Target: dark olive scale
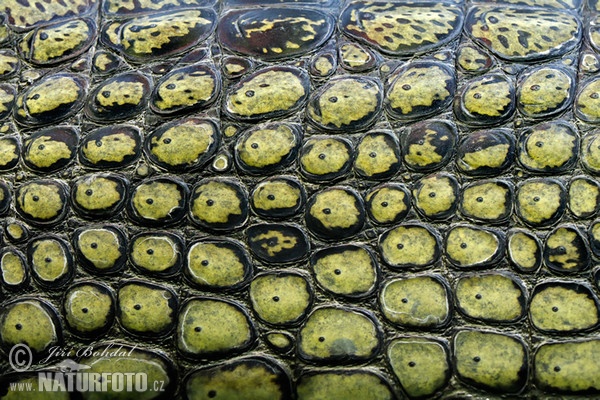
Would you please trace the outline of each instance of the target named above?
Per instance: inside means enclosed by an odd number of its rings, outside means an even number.
[[[157,231],[141,233],[134,236],[129,240],[129,246],[127,251],[130,262],[134,266],[142,273],[149,276],[165,277],[172,276],[180,271],[182,267],[185,251],[183,242],[181,237],[173,233]]]
[[[139,1],[133,4],[127,0],[106,0],[102,6],[102,12],[105,16],[116,17],[124,17],[151,14],[158,12],[182,8],[205,7],[210,7],[215,5],[215,0],[177,0],[167,3]]]
[[[297,339],[297,348],[298,356],[304,360],[322,364],[336,362],[358,362],[370,359],[378,354],[382,345],[381,341],[382,337],[380,325],[371,312],[361,308],[348,308],[329,305],[314,309],[298,332]]]
[[[3,333],[0,343],[7,352],[15,345],[26,341],[28,347],[35,359],[41,359],[41,357],[48,354],[48,350],[53,346],[60,346],[63,342],[63,335],[62,326],[56,308],[43,298],[24,297],[20,296],[6,303],[0,314],[0,329]]]
[[[58,122],[72,116],[76,113],[83,107],[85,99],[88,93],[88,79],[82,76],[68,73],[58,73],[45,76],[26,89],[18,94],[13,112],[13,116],[18,123],[25,125],[44,125]]]
[[[119,227],[108,225],[93,226],[77,229],[74,233],[72,240],[73,247],[76,252],[78,262],[89,271],[94,274],[112,274],[121,271],[125,266],[127,259],[127,235]]]
[[[401,167],[401,159],[399,145],[398,141],[394,135],[386,132],[373,132],[362,136],[356,148],[357,152],[354,162],[354,170],[358,175],[367,179],[376,180],[383,180],[391,177],[399,171]]]
[[[560,181],[550,178],[533,178],[524,180],[518,185],[515,195],[515,208],[516,214],[524,223],[533,227],[548,226],[553,224],[558,221],[563,217],[566,207],[566,202],[567,194],[566,190]]]
[[[571,274],[586,270],[589,268],[591,261],[591,256],[587,240],[576,226],[570,225],[558,225],[546,238],[544,246],[544,264],[551,270],[563,274]]]
[[[65,283],[71,280],[75,272],[75,267],[73,257],[73,252],[67,242],[61,238],[56,236],[39,236],[29,242],[27,248],[27,257],[28,263],[31,268],[32,275],[36,282],[49,290],[60,290]]]
[[[321,249],[312,254],[310,262],[315,279],[320,286],[326,291],[335,295],[353,298],[358,298],[369,296],[376,289],[379,279],[379,269],[375,256],[368,247],[351,244],[349,245],[333,246]],[[346,262],[350,259],[354,260],[351,264]]]
[[[189,213],[192,221],[202,227],[213,230],[220,230],[224,231],[236,229],[244,225],[247,221],[249,212],[248,195],[245,188],[239,181],[227,179],[215,178],[208,178],[199,182],[192,190],[189,208]]]
[[[144,149],[149,160],[168,171],[177,172],[197,170],[206,164],[219,147],[221,134],[215,122],[209,119],[191,118],[186,118],[168,123],[159,127],[146,138]]]
[[[306,225],[309,231],[318,237],[327,240],[336,240],[353,236],[359,232],[365,223],[366,214],[362,197],[358,193],[351,189],[344,187],[330,187],[314,194],[309,199],[306,205],[305,216]]]
[[[255,256],[264,261],[270,263],[287,263],[297,261],[307,257],[311,246],[307,235],[305,231],[296,225],[286,224],[259,224],[248,227],[247,232],[247,244],[250,250]]]
[[[332,35],[335,25],[332,16],[328,13],[318,10],[291,8],[284,8],[270,7],[245,10],[232,11],[222,16],[219,22],[217,33],[221,45],[234,52],[258,58],[267,61],[292,58],[307,53],[323,44]]]
[[[306,140],[299,152],[298,161],[300,171],[308,180],[320,182],[321,181],[331,181],[341,177],[348,173],[352,165],[355,155],[354,147],[351,142],[344,138],[329,136],[316,136]]]
[[[10,115],[11,111],[14,107],[17,92],[13,86],[9,84],[0,84],[0,120],[4,119]]]
[[[394,394],[389,381],[380,374],[369,369],[339,369],[333,370],[329,369],[316,372],[307,372],[300,376],[297,386],[298,395],[302,398],[311,398],[315,396],[332,399],[337,398],[341,399],[350,397],[359,391],[367,393],[374,398],[387,400],[395,398]]]
[[[493,179],[495,180],[479,180],[463,187],[459,207],[462,214],[469,218],[480,221],[492,224],[505,222],[512,215],[513,205],[514,189],[511,182]]]
[[[366,77],[342,76],[333,79],[311,94],[306,110],[306,116],[310,122],[320,129],[335,131],[353,131],[367,129],[375,123],[382,110],[383,100],[383,88],[380,79]]]
[[[91,91],[86,103],[85,112],[86,116],[91,119],[100,122],[109,122],[127,119],[134,117],[146,108],[151,89],[151,82],[149,78],[143,74],[138,72],[129,72],[111,77],[102,82]]]
[[[79,148],[79,161],[84,165],[91,168],[100,169],[115,169],[125,167],[133,163],[140,157],[142,144],[141,134],[138,128],[128,125],[112,125],[91,131],[82,139]]]
[[[401,148],[403,153],[403,161],[408,168],[415,171],[424,172],[430,172],[441,168],[449,162],[455,151],[456,144],[458,137],[456,126],[451,121],[437,120],[431,120],[413,124],[403,139]]]
[[[256,328],[246,309],[240,304],[234,301],[221,299],[217,297],[194,297],[186,301],[180,309],[177,323],[176,342],[178,351],[185,356],[192,359],[205,358],[221,358],[246,351],[253,345],[257,338]],[[229,327],[227,336],[221,335],[224,324]]]
[[[563,172],[573,167],[579,157],[580,139],[573,125],[561,120],[536,125],[523,131],[519,137],[518,150],[518,158],[521,165],[525,168],[533,172],[552,174]]]
[[[68,328],[77,335],[84,337],[97,337],[107,332],[112,326],[114,322],[116,312],[115,295],[111,288],[103,284],[89,281],[83,281],[70,286],[66,291],[64,296],[63,305],[65,312],[65,318]]]
[[[532,118],[542,118],[557,114],[566,109],[571,103],[574,96],[575,88],[575,81],[572,71],[557,66],[555,67],[535,67],[525,70],[517,82],[517,105],[520,112],[526,116]]]
[[[3,19],[3,23],[7,22],[15,31],[20,32],[41,25],[75,16],[84,15],[92,11],[95,11],[96,5],[92,2],[88,0],[76,0],[71,3],[61,3],[50,6],[44,2],[27,2],[11,1],[5,4],[5,10],[8,17],[6,21]]]
[[[123,60],[116,55],[110,52],[99,50],[101,51],[96,51],[92,60],[92,71],[99,75],[105,75],[116,72],[123,63]]]
[[[249,297],[252,308],[256,316],[267,324],[279,326],[292,325],[305,318],[313,303],[313,290],[306,276],[302,274],[285,271],[274,271],[255,276],[249,286]]]
[[[426,218],[435,220],[446,219],[454,215],[458,205],[459,187],[458,181],[453,175],[445,173],[439,173],[426,176],[419,180],[413,186],[412,199],[416,210]]]
[[[454,353],[453,357],[458,378],[467,383],[481,389],[502,393],[517,393],[524,387],[527,381],[527,366],[529,362],[528,348],[520,336],[502,333],[495,331],[463,329],[454,334]]]
[[[10,78],[18,72],[21,63],[19,58],[15,52],[10,50],[0,50],[0,80],[4,80]]]
[[[378,246],[381,255],[386,264],[395,268],[423,268],[432,265],[438,261],[441,255],[441,238],[439,232],[431,226],[414,222],[408,222],[387,230],[380,236]]]
[[[279,177],[270,178],[263,180],[256,185],[250,197],[250,202],[254,211],[259,215],[266,218],[285,218],[293,216],[301,211],[306,201],[306,191],[303,184],[294,177],[286,176],[277,176]]]
[[[385,103],[386,110],[391,118],[405,120],[421,119],[442,112],[451,102],[454,97],[456,89],[456,82],[454,70],[442,63],[428,62],[415,62],[404,65],[388,77],[389,85],[386,92]]]
[[[83,19],[73,19],[43,26],[38,28],[25,36],[18,46],[24,59],[37,65],[45,66],[48,65],[54,65],[74,58],[86,51],[94,42],[96,31],[96,24],[90,19],[85,18]]]
[[[380,308],[385,318],[394,325],[410,329],[432,329],[439,328],[448,325],[453,315],[450,285],[441,275],[431,275],[419,275],[396,279],[392,279],[385,282],[379,295],[379,302]]]
[[[586,176],[579,176],[572,179],[569,185],[568,198],[569,196],[569,209],[574,216],[579,219],[586,219],[594,216],[599,210],[598,203],[598,199],[600,195],[600,187],[598,182]]]
[[[411,336],[407,336],[393,340],[387,349],[386,357],[390,364],[393,372],[401,383],[404,390],[410,397],[417,398],[432,395],[445,387],[449,382],[451,375],[451,366],[449,345],[445,339]],[[425,377],[423,372],[428,372]]]
[[[64,168],[72,162],[76,154],[79,140],[79,133],[75,128],[69,127],[57,127],[40,130],[34,133],[25,142],[22,158],[26,166],[38,172],[53,172]]]
[[[71,191],[71,203],[75,211],[81,216],[95,219],[100,218],[107,218],[118,214],[123,208],[126,202],[130,183],[125,177],[119,174],[96,173],[81,176],[74,181]]]
[[[533,326],[539,331],[565,334],[592,330],[600,323],[600,304],[592,289],[588,284],[574,281],[547,281],[536,286],[533,291],[529,307],[529,315]]]
[[[175,325],[178,303],[178,298],[174,291],[165,286],[149,283],[145,281],[125,281],[119,288],[117,294],[117,316],[122,327],[130,333],[143,336],[159,336],[168,333]]]
[[[253,65],[252,61],[242,57],[233,56],[229,56],[223,58],[221,62],[221,70],[223,74],[226,78],[233,79],[238,78],[242,76],[250,71]]]
[[[216,70],[209,65],[203,64],[194,65],[171,70],[168,74],[164,75],[157,83],[153,91],[150,103],[150,107],[155,113],[170,115],[178,113],[201,110],[205,108],[215,101],[221,89],[220,77]]]
[[[253,265],[247,250],[241,243],[231,240],[204,240],[191,243],[188,247],[184,265],[184,274],[192,285],[202,289],[218,291],[230,289],[236,290],[245,285],[252,276],[253,272]]]
[[[5,181],[0,181],[0,215],[5,215],[8,210],[12,202],[12,191],[10,186]]]
[[[600,253],[600,220],[595,220],[590,223],[587,231],[587,235],[590,245],[592,251],[594,255],[598,256]]]
[[[445,238],[445,252],[448,259],[456,268],[481,268],[493,265],[503,256],[506,245],[503,233],[497,230],[468,225],[455,225],[447,231]]]
[[[42,226],[53,225],[57,223],[65,217],[69,208],[69,191],[67,185],[62,181],[51,179],[38,179],[23,183],[16,187],[15,196],[15,208],[19,215],[26,221],[33,224]]]
[[[600,390],[597,380],[596,371],[589,371],[586,366],[591,362],[600,344],[596,339],[592,338],[569,340],[545,344],[539,347],[535,353],[534,364],[534,383],[546,391],[559,392],[578,393],[582,394],[589,393],[597,394]]]
[[[419,4],[396,4],[374,3],[363,1],[351,3],[342,11],[339,22],[339,26],[344,33],[386,54],[397,56],[406,56],[423,53],[440,47],[454,39],[460,32],[463,20],[463,14],[460,8],[450,4],[431,4],[427,3]]]
[[[375,187],[365,195],[365,202],[366,210],[371,220],[377,224],[386,225],[397,223],[402,221],[408,214],[411,204],[410,197],[410,193],[407,188],[401,185],[392,183],[386,183]]]
[[[539,239],[531,232],[521,229],[513,229],[507,233],[507,253],[509,259],[518,272],[529,273],[537,271],[541,265],[543,260],[542,255],[542,245]]]
[[[286,123],[271,123],[253,127],[241,134],[235,146],[235,157],[237,164],[241,169],[249,174],[256,175],[263,175],[267,173],[276,173],[289,166],[294,162],[302,140],[302,130],[298,125]]]
[[[345,69],[351,72],[364,72],[373,69],[377,64],[377,56],[368,48],[356,43],[347,42],[338,44],[338,49],[340,65]]]
[[[0,281],[3,287],[9,290],[20,290],[28,284],[30,275],[25,256],[15,248],[7,247],[0,253],[0,271],[1,277]]]
[[[467,82],[460,92],[454,99],[454,113],[458,121],[473,126],[483,126],[498,125],[506,121],[511,117],[515,110],[515,89],[512,80],[506,76],[498,74],[488,74],[473,79]]]
[[[0,138],[0,171],[6,171],[10,170],[14,168],[18,165],[20,157],[21,149],[21,145],[20,138],[16,136],[4,136]]]
[[[462,275],[457,282],[455,292],[458,310],[466,317],[481,321],[500,323],[511,323],[521,319],[526,314],[528,297],[524,284],[518,277],[504,273],[483,273]]]
[[[234,85],[230,86],[224,98],[223,111],[232,118],[244,121],[261,121],[290,115],[303,106],[308,98],[310,88],[308,75],[305,70],[288,66],[277,66],[260,69],[244,77]]]
[[[189,195],[189,190],[186,183],[176,178],[160,177],[142,181],[135,187],[131,189],[131,193],[127,205],[128,216],[133,220],[144,225],[151,225],[164,226],[176,223],[182,219],[186,214]]]
[[[119,52],[125,57],[133,62],[142,63],[152,60],[180,54],[194,46],[211,34],[215,26],[216,18],[215,12],[208,8],[187,9],[147,15],[118,22],[114,21],[106,23],[102,28],[100,39],[107,46]]]
[[[106,359],[102,354],[106,354],[115,349],[114,343],[106,343],[97,347],[97,352],[89,353],[82,357],[79,361],[85,365],[91,365],[90,372],[101,376],[112,371],[117,371],[117,373],[127,373],[127,371],[145,371],[157,380],[164,382],[163,390],[167,393],[173,393],[176,387],[175,380],[176,373],[172,360],[162,352],[138,347],[134,345],[119,345],[123,353],[128,353],[127,362],[123,362],[123,357],[113,357]],[[112,395],[119,393],[118,388],[111,390]]]
[[[575,47],[581,39],[582,33],[581,21],[578,17],[564,10],[552,10],[486,6],[472,7],[465,21],[465,31],[477,42],[499,57],[511,61],[535,61],[545,58],[553,58],[561,56]],[[490,23],[495,19],[497,23]]]
[[[278,361],[269,357],[253,356],[227,362],[221,362],[213,366],[195,369],[186,376],[183,385],[185,392],[186,398],[191,398],[198,393],[206,393],[207,398],[217,398],[232,392],[231,388],[239,384],[248,384],[244,391],[250,398],[257,398],[261,396],[284,399],[292,397],[292,389],[291,380],[286,371]]]
[[[516,149],[516,142],[514,134],[510,131],[502,129],[496,129],[492,130],[479,131],[462,138],[458,146],[456,157],[456,164],[459,170],[467,175],[480,176],[493,176],[501,174],[510,168],[514,164]]]

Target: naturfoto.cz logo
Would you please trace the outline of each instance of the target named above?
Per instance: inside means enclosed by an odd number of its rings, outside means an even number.
[[[143,392],[152,391],[157,392],[164,391],[165,381],[154,381],[149,384],[147,374],[140,372],[97,372],[87,371],[93,368],[88,365],[78,363],[70,358],[63,357],[97,357],[106,358],[117,357],[122,358],[129,357],[135,348],[125,351],[122,346],[109,345],[101,351],[95,351],[91,346],[80,349],[76,351],[57,347],[51,348],[48,356],[41,361],[42,364],[56,358],[64,358],[59,362],[39,370],[30,370],[33,363],[33,354],[30,348],[24,344],[17,344],[10,349],[9,356],[9,363],[13,370],[20,373],[29,372],[31,379],[10,383],[9,391],[18,392]]]

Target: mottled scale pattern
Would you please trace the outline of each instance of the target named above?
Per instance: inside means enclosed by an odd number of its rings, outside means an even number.
[[[488,399],[594,399],[600,397],[600,340],[600,6],[597,0],[414,0],[0,0],[0,398],[121,399]],[[87,373],[146,374],[148,386],[142,393],[120,390],[117,381],[102,381],[108,391],[72,393],[63,384],[64,373],[80,369]],[[33,364],[19,372],[11,366],[13,346],[28,345]],[[28,383],[37,390],[40,371],[58,392],[28,393]]]

